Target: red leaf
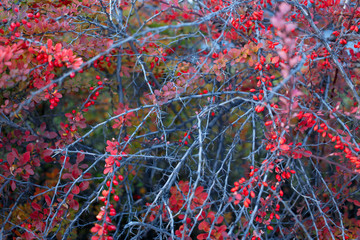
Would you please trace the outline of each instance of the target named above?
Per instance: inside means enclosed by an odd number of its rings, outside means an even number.
[[[216,222],[216,224],[219,224],[223,222],[224,218],[225,217],[219,216]]]
[[[75,180],[77,178],[81,175],[82,171],[81,173],[80,169],[76,168],[74,170],[73,168],[72,175]]]
[[[42,153],[42,156],[49,156],[54,152],[52,150],[48,149],[46,151],[45,149]]]
[[[205,234],[199,234],[197,237],[198,240],[202,240],[207,239],[208,234],[204,233]]]
[[[57,133],[53,132],[46,131],[43,135],[47,138],[49,139],[53,139],[57,137],[58,136]]]
[[[79,163],[83,161],[85,157],[85,154],[79,153],[78,152],[77,157],[76,163]]]
[[[35,235],[33,233],[29,232],[26,231],[24,234],[24,236],[26,240],[30,240],[35,239]]]
[[[64,115],[68,118],[73,118],[73,115],[71,113],[67,113]]]
[[[205,220],[203,221],[199,224],[198,229],[201,230],[207,231],[209,228],[209,222],[208,224]]]
[[[215,218],[215,216],[214,212],[210,211],[207,216],[207,217],[211,219],[211,222],[213,222]]]
[[[226,225],[221,225],[221,226],[217,228],[217,230],[220,234],[221,233],[225,232],[227,228]]]
[[[16,188],[16,184],[15,181],[11,181],[11,188],[13,192]]]
[[[11,166],[12,166],[15,159],[12,153],[9,153],[7,156],[7,161],[10,167]]]
[[[281,144],[283,145],[280,145],[280,149],[284,151],[286,151],[290,150],[290,149],[289,145],[285,144]]]
[[[14,158],[20,159],[19,154],[17,150],[13,148],[11,154],[10,152],[7,156],[7,160],[10,166],[13,165],[14,160],[16,159]]]
[[[31,205],[33,209],[37,211],[41,211],[41,206],[38,204],[34,202],[32,202]]]
[[[60,52],[62,47],[61,43],[57,43],[55,46],[55,50],[56,52]]]
[[[33,135],[30,135],[26,137],[26,140],[27,142],[34,141],[38,138],[37,137]]]
[[[48,163],[53,162],[53,158],[52,158],[49,156],[45,156],[44,159],[44,161]]]
[[[100,224],[95,224],[95,226],[91,228],[91,232],[93,233],[97,233],[101,228],[102,230],[102,226],[98,225]]]
[[[303,156],[308,157],[310,157],[312,154],[312,152],[310,151],[304,151]]]
[[[86,190],[89,186],[89,182],[87,181],[80,183],[80,185],[79,186],[81,191],[82,191]]]
[[[25,167],[26,172],[30,175],[33,175],[34,173],[33,169],[32,169],[31,165],[27,164]]]
[[[22,165],[25,164],[30,161],[30,152],[25,152],[27,153],[24,153],[22,157],[21,162]]]
[[[72,174],[70,173],[66,173],[62,175],[62,179],[72,179]]]
[[[51,204],[51,198],[47,195],[45,195],[45,200],[48,206],[52,205]]]
[[[72,193],[76,195],[80,193],[80,188],[76,185],[75,185],[72,190]]]
[[[79,209],[79,204],[75,199],[71,199],[73,200],[69,201],[69,205],[72,209],[77,210]]]
[[[105,168],[103,173],[106,174],[110,172],[112,172],[112,167],[107,167]]]
[[[79,165],[79,168],[85,169],[88,168],[88,164],[83,164]]]
[[[53,43],[51,39],[48,39],[47,42],[47,46],[50,51],[52,48]]]
[[[44,121],[40,126],[40,131],[43,132],[44,132],[46,128],[46,124]]]
[[[113,165],[115,161],[114,159],[115,158],[111,156],[107,158],[106,157],[105,161],[107,165]]]

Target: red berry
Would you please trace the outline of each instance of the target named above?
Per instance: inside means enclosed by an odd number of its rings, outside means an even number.
[[[116,213],[115,209],[111,209],[110,212],[110,216],[115,216],[116,214]]]
[[[255,192],[251,191],[250,194],[251,197],[254,198],[255,198],[256,195]]]
[[[110,225],[109,227],[108,225],[108,230],[111,231],[115,231],[116,230],[116,226],[112,225]]]

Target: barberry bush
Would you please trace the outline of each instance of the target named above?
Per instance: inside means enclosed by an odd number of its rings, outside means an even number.
[[[360,74],[360,37],[358,29],[360,24],[360,3],[354,0],[56,0],[0,0],[0,239],[88,239],[97,240],[130,239],[354,239],[360,238],[360,128]]]

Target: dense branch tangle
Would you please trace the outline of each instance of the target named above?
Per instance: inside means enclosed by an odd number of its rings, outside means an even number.
[[[233,239],[357,239],[360,208],[358,188],[360,167],[358,137],[358,83],[359,67],[355,64],[360,56],[358,30],[360,11],[357,1],[261,1],[129,1],[111,0],[67,1],[21,1],[17,4],[2,0],[0,16],[0,137],[0,185],[1,207],[0,238],[49,239]]]

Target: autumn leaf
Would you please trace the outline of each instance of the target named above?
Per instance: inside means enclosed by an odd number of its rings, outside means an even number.
[[[281,144],[283,145],[280,145],[280,149],[284,151],[286,151],[290,150],[290,149],[289,145],[285,144]]]

